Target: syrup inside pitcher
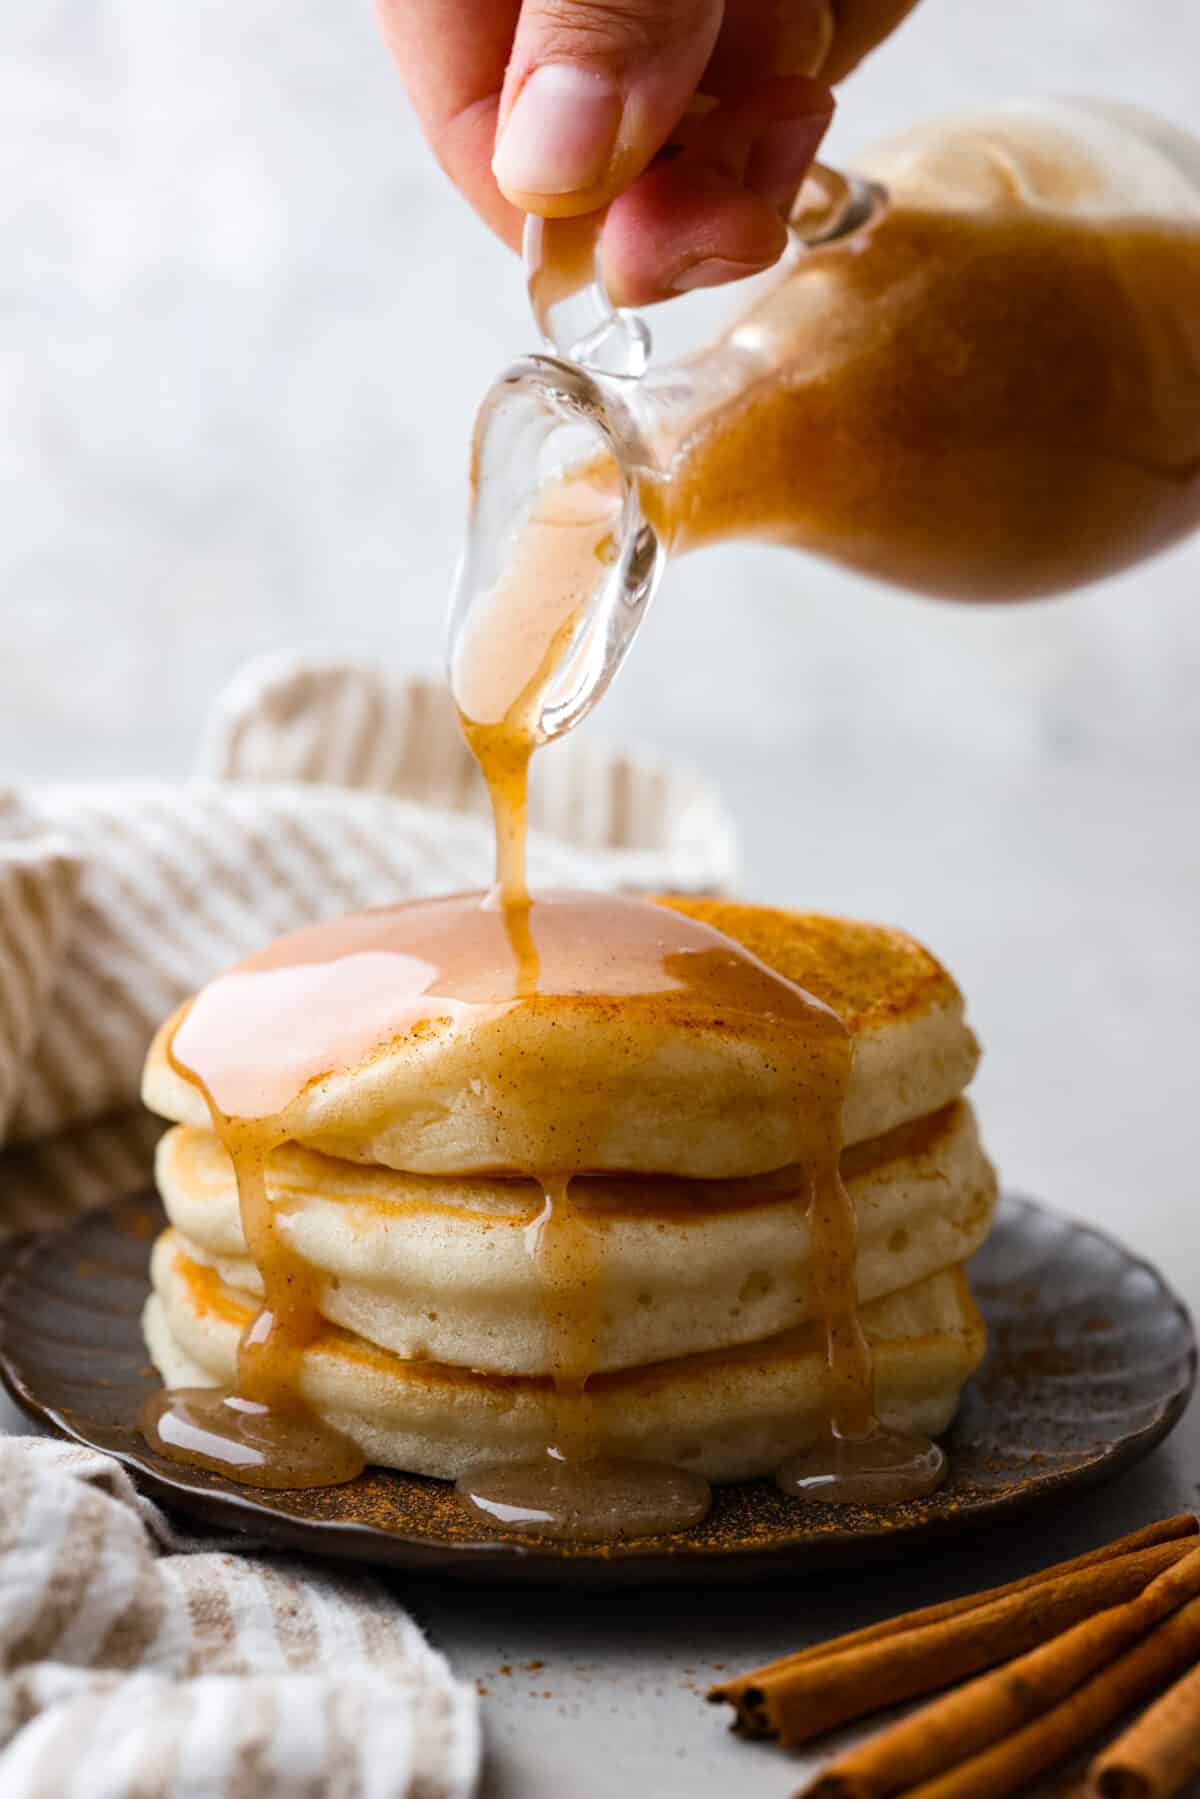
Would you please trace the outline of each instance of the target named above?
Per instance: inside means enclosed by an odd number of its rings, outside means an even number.
[[[527,357],[507,370],[488,395],[475,429],[472,512],[453,631],[489,600],[517,545],[572,546],[556,677],[543,689],[540,736],[555,736],[583,715],[611,679],[643,614],[666,556],[743,535],[805,549],[916,591],[972,599],[1012,599],[1057,592],[1109,575],[1156,552],[1200,524],[1200,142],[1123,106],[1061,100],[1003,108],[921,126],[867,154],[848,182],[822,172],[798,202],[795,250],[708,349],[658,368],[643,321],[612,310],[591,277],[594,220],[534,225],[531,298],[558,355]]]

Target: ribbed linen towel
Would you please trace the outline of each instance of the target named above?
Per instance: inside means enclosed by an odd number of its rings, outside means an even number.
[[[0,1442],[0,1791],[6,1799],[465,1799],[475,1788],[480,1756],[477,1702],[398,1604],[373,1579],[288,1559],[229,1553],[178,1535],[114,1460],[75,1445],[20,1438]]]
[[[209,977],[274,936],[326,915],[412,896],[487,885],[493,844],[485,796],[442,686],[299,656],[257,664],[238,678],[213,712],[194,779],[28,788],[0,793],[0,1145],[0,1235],[59,1224],[86,1206],[144,1184],[158,1122],[133,1109],[148,1039],[162,1018]],[[364,1577],[180,1537],[112,1459],[73,1445],[0,1438],[0,1795],[19,1799],[464,1799],[474,1788],[480,1759],[476,1702],[384,1587]],[[708,787],[682,771],[571,738],[537,761],[531,811],[531,872],[535,881],[637,891],[725,889],[735,877],[736,849],[729,821]]]
[[[208,724],[196,777],[187,783],[136,781],[30,788],[0,793],[0,1145],[29,1142],[114,1112],[135,1102],[144,1052],[156,1025],[205,980],[275,936],[321,917],[410,897],[485,886],[491,878],[492,838],[485,794],[443,686],[346,664],[291,658],[256,664],[236,679]],[[727,888],[736,873],[736,845],[729,819],[711,790],[695,777],[648,758],[615,753],[586,739],[568,738],[537,759],[531,804],[531,876],[535,882],[638,891],[713,891]]]

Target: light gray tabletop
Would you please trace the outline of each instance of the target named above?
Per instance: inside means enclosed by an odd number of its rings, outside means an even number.
[[[959,1546],[923,1552],[902,1563],[867,1571],[688,1589],[669,1587],[603,1594],[579,1590],[402,1582],[397,1589],[462,1674],[479,1681],[488,1743],[482,1799],[619,1799],[688,1794],[689,1799],[786,1799],[819,1757],[738,1738],[728,1730],[729,1709],[704,1703],[705,1688],[727,1671],[733,1672],[884,1616],[1018,1577],[1035,1567],[1073,1555],[1161,1516],[1200,1504],[1200,1411],[1193,1407],[1174,1435],[1139,1468],[1107,1487],[1024,1521],[994,1526]]]

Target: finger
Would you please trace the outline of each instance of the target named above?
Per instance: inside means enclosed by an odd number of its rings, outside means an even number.
[[[491,168],[501,91],[519,13],[520,0],[486,0],[486,4],[463,5],[463,0],[378,0],[378,12],[384,36],[431,148],[445,171],[482,218],[515,249],[521,244],[522,214],[499,193]]]
[[[768,76],[812,75],[822,68],[833,46],[835,37],[834,0],[728,0],[719,38],[703,82],[704,91],[723,93]]]
[[[635,181],[678,123],[712,54],[723,12],[722,0],[524,0],[503,92],[493,169],[500,189],[514,205],[552,218],[597,211]]]
[[[673,135],[672,143],[684,145],[689,155],[730,176],[786,214],[832,118],[835,102],[829,89],[811,77],[797,76],[748,83],[688,115]]]
[[[824,60],[813,72],[830,84],[839,82],[859,64],[867,54],[895,30],[915,7],[917,0],[833,0],[834,22],[833,42]]]
[[[695,288],[718,285],[759,272],[775,263],[787,242],[786,228],[779,212],[730,177],[682,157],[657,164],[610,207],[601,240],[601,266],[605,287],[615,304],[641,307]]]
[[[627,306],[647,305],[675,294],[743,278],[773,265],[786,245],[787,235],[782,215],[817,150],[833,112],[826,91],[812,85],[825,103],[804,117],[773,117],[770,94],[757,110],[748,104],[739,116],[725,118],[725,131],[716,130],[721,113],[712,116],[677,156],[659,161],[610,207],[601,239],[602,270],[606,288],[615,302]],[[782,106],[785,96],[776,94],[775,103]]]
[[[729,0],[722,28],[704,86],[715,93],[765,73],[780,75],[812,74],[833,85],[841,80],[913,10],[917,0]]]

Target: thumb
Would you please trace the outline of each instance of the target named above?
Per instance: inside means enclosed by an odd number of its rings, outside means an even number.
[[[695,92],[715,44],[724,9],[721,0],[524,0],[502,95],[493,170],[501,190],[517,207],[549,217],[572,216],[600,209],[635,180],[670,135]]]

